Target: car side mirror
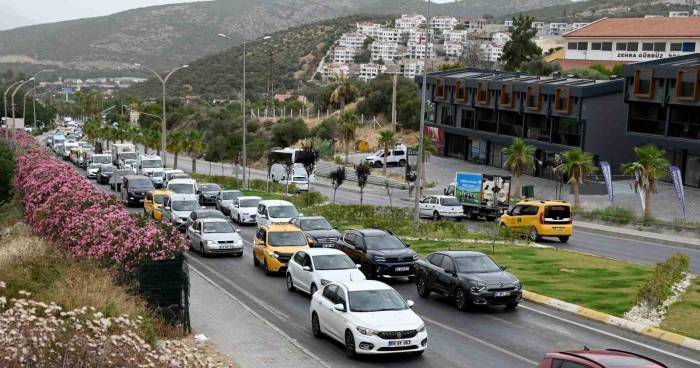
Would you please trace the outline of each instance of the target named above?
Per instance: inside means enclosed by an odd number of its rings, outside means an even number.
[[[501,265],[499,266],[502,271],[503,271],[507,270],[507,266]]]
[[[303,266],[302,269],[305,271],[309,271],[309,272],[311,271],[311,267],[307,266]]]
[[[410,248],[412,246],[408,243],[404,243],[407,248]]]
[[[299,213],[298,216],[304,216],[304,214],[303,213]]]
[[[234,208],[239,208],[239,204],[234,204]]]
[[[355,265],[357,269],[359,269],[363,266],[361,264],[357,264]]]
[[[443,189],[443,193],[444,195],[448,195],[448,191],[445,187],[445,189]]]
[[[444,272],[450,275],[455,276],[456,276],[456,272],[453,270],[449,270],[445,269]]]
[[[335,304],[334,307],[335,310],[343,312],[345,311],[345,306],[341,303],[337,303],[339,304]]]
[[[408,300],[406,301],[409,308],[412,308],[414,306],[414,302],[412,300]]]
[[[172,208],[168,206],[167,206],[163,208],[166,210],[170,210]]]

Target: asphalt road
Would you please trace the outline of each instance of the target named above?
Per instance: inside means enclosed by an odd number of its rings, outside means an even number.
[[[328,339],[320,340],[314,338],[311,333],[308,313],[309,297],[299,293],[288,293],[282,276],[265,276],[263,271],[253,266],[250,240],[254,237],[255,227],[247,226],[240,229],[245,242],[244,256],[239,258],[204,258],[193,252],[188,252],[188,260],[191,267],[237,298],[317,356],[329,367],[366,367],[370,366],[500,368],[535,367],[547,352],[566,349],[595,348],[613,348],[641,353],[660,361],[671,367],[700,367],[700,353],[644,337],[631,332],[526,302],[514,311],[505,311],[501,308],[484,308],[469,312],[460,312],[444,297],[434,295],[427,299],[420,299],[414,285],[405,280],[386,280],[406,298],[416,301],[414,309],[426,322],[429,335],[429,348],[422,357],[387,356],[364,358],[358,361],[350,361],[345,358],[342,346]],[[110,192],[108,186],[96,185],[101,191]],[[140,213],[142,209],[128,208],[130,213]],[[594,238],[592,242],[603,241]]]

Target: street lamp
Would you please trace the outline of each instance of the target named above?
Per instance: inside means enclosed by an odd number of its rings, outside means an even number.
[[[419,206],[422,183],[422,174],[425,169],[423,162],[425,116],[426,106],[426,85],[427,75],[429,44],[428,40],[430,35],[430,7],[431,1],[427,0],[427,7],[426,28],[425,41],[424,68],[422,79],[422,90],[421,105],[420,120],[419,141],[417,166],[414,205],[414,218],[416,231],[418,231],[419,223],[420,219]]]
[[[162,113],[161,136],[161,146],[162,158],[163,166],[166,167],[167,157],[166,145],[167,145],[166,106],[166,84],[170,77],[177,71],[189,67],[189,65],[183,65],[174,69],[167,73],[164,78],[157,72],[150,68],[138,63],[134,63],[134,66],[145,69],[149,71],[155,75],[162,84]]]
[[[24,94],[23,99],[23,112],[22,117],[25,121],[25,126],[26,124],[26,100],[28,95],[33,91],[39,88],[41,86],[37,86],[30,89]],[[34,126],[36,129],[36,114],[35,103],[34,106],[33,114],[34,120]],[[33,97],[33,101],[35,100]]]
[[[268,40],[272,38],[271,36],[263,36],[265,37],[243,42],[243,65],[242,98],[242,111],[243,119],[242,123],[243,127],[242,148],[242,153],[243,179],[243,188],[248,189],[248,184],[246,171],[247,163],[247,142],[246,144],[247,128],[246,103],[246,44],[260,40]],[[220,33],[216,36],[227,39],[231,39],[226,34]]]
[[[17,92],[27,83],[36,79],[33,77],[19,84],[15,89],[11,96],[12,114],[12,130],[11,134],[13,138],[14,138],[16,126],[15,123],[16,123],[15,118],[15,97]]]
[[[24,82],[24,80],[20,80],[8,86],[4,93],[4,113],[3,117],[5,118],[5,139],[8,140],[9,138],[9,126],[10,128],[7,112],[7,93],[15,86],[19,84]]]

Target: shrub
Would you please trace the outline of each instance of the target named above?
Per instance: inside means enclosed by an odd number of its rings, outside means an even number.
[[[339,123],[337,117],[333,116],[325,119],[318,125],[312,129],[311,134],[312,136],[317,137],[323,140],[330,140],[335,137],[335,133],[338,129]]]
[[[630,209],[621,207],[608,207],[606,208],[593,210],[590,214],[591,217],[596,218],[607,221],[620,224],[628,224],[633,221],[637,219],[637,217],[634,211]]]
[[[277,123],[272,129],[272,139],[271,137],[272,146],[285,147],[291,146],[301,139],[305,138],[309,136],[309,130],[302,118],[284,118]]]
[[[645,304],[650,307],[654,308],[659,306],[667,299],[671,296],[673,286],[682,280],[689,271],[690,260],[688,256],[684,254],[675,254],[662,263],[658,263],[651,277],[637,290],[636,299],[637,304]]]
[[[12,183],[16,164],[14,154],[10,146],[4,142],[0,142],[0,204],[1,204],[9,200],[12,196]]]

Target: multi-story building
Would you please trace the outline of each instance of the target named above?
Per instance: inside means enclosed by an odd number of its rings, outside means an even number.
[[[485,30],[487,23],[486,19],[478,18],[473,18],[465,17],[458,20],[464,27],[468,32],[480,32]]]
[[[532,28],[537,30],[537,33],[541,35],[546,33],[546,26],[544,22],[532,22],[531,28],[532,26]]]
[[[395,28],[381,28],[374,37],[377,41],[389,43],[398,43],[401,39],[401,31]]]
[[[554,35],[556,36],[561,35],[569,31],[571,29],[570,28],[569,24],[565,23],[551,23],[549,24],[548,33],[550,35]]]
[[[363,35],[375,37],[378,33],[380,31],[381,31],[382,26],[379,24],[371,22],[361,22],[363,23],[358,23],[356,24],[357,32]]]
[[[408,42],[406,52],[404,56],[410,59],[422,59],[426,57],[426,43]],[[428,55],[429,58],[434,58],[435,56],[434,50],[434,46],[432,42],[427,43]]]
[[[360,33],[356,32],[352,32],[350,33],[346,33],[342,35],[338,41],[338,45],[342,47],[358,48],[362,48],[365,40],[366,36]]]
[[[511,37],[509,33],[501,32],[491,33],[491,41],[493,44],[500,45],[506,45],[504,44],[511,40]]]
[[[435,16],[430,18],[429,25],[430,28],[439,30],[452,29],[459,23],[455,17],[445,16]]]
[[[337,46],[333,49],[332,56],[332,63],[350,63],[354,61],[354,58],[357,54],[358,49],[350,47]]]
[[[677,17],[689,17],[690,15],[689,11],[670,11],[668,17],[672,18]]]
[[[395,27],[400,30],[404,33],[407,33],[411,29],[418,28],[422,26],[426,23],[426,18],[422,15],[402,15],[401,18],[397,18],[395,21]]]
[[[380,74],[385,73],[387,69],[387,66],[379,64],[373,63],[369,63],[365,64],[361,64],[360,69],[359,80],[367,81],[376,78]]]
[[[430,29],[427,33],[425,29],[413,29],[409,31],[407,42],[411,42],[418,43],[425,42],[426,40],[426,35],[428,35],[428,38],[432,40],[435,34],[434,30]]]
[[[591,23],[576,22],[571,24],[571,30],[576,30],[586,26],[590,24]]]
[[[500,61],[503,53],[503,45],[498,44],[491,42],[479,43],[479,50],[481,59],[486,60],[493,63]]]
[[[464,46],[462,42],[460,41],[446,41],[444,44],[445,55],[449,57],[461,57],[464,51]]]
[[[335,78],[342,75],[349,76],[350,72],[350,67],[348,64],[340,63],[328,63],[323,66],[322,71],[322,77],[326,80],[330,79]]]
[[[577,67],[585,67],[595,64],[601,64],[609,68],[617,64],[625,64],[694,53],[700,40],[700,18],[694,17],[684,18],[605,18],[563,35],[566,42],[565,58],[558,61],[563,69],[569,69]]]
[[[682,170],[684,185],[700,188],[700,54],[687,55],[627,65],[623,67],[624,85],[624,98],[627,120],[625,125],[625,135],[631,139],[631,146],[650,143],[665,149],[668,160]]]
[[[442,33],[445,42],[464,41],[466,41],[469,33],[467,30],[444,30]]]
[[[414,78],[418,75],[422,74],[424,70],[424,61],[414,60],[405,60],[400,63],[399,70],[400,74],[407,78]]]
[[[394,42],[383,42],[375,41],[370,45],[371,57],[374,62],[381,60],[388,61],[392,61],[399,58],[399,44]]]
[[[508,29],[512,27],[513,27],[513,20],[505,20],[504,22],[504,26]]]

